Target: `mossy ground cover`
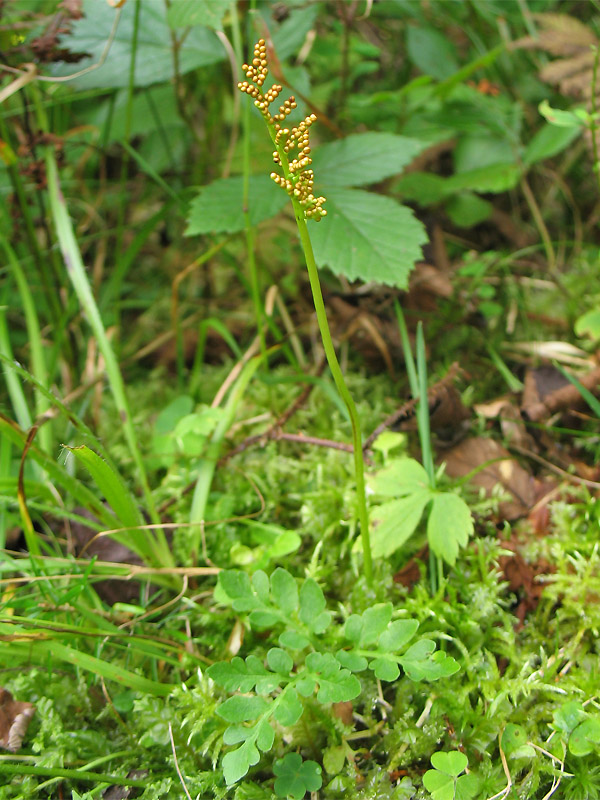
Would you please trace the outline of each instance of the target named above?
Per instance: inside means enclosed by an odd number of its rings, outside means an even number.
[[[0,431],[0,799],[45,798],[330,798],[586,800],[600,796],[598,472],[597,277],[597,8],[573,3],[265,3],[127,1],[116,9],[98,0],[58,4],[30,1],[5,9],[0,120],[0,247],[2,251]],[[317,269],[346,390],[326,365],[327,337],[315,287]],[[246,94],[262,103],[272,81],[279,86],[262,118],[234,88],[256,43]],[[367,504],[363,504],[357,462],[364,462]],[[355,460],[357,432],[369,446]],[[288,162],[290,140],[303,150]]]

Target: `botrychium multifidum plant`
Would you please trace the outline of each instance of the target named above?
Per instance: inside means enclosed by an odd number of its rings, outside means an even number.
[[[238,88],[250,96],[265,121],[275,149],[273,155],[275,164],[281,168],[283,174],[272,172],[270,177],[289,194],[291,199],[308,272],[314,304],[326,357],[336,386],[348,410],[352,426],[354,458],[358,513],[363,549],[364,574],[368,584],[372,585],[372,562],[366,501],[361,428],[355,404],[347,386],[336,355],[326,315],[316,263],[306,222],[310,219],[319,222],[327,213],[323,206],[325,198],[314,194],[314,174],[311,166],[310,128],[316,120],[314,113],[309,115],[295,127],[286,127],[285,122],[297,105],[293,95],[280,105],[277,113],[271,113],[270,106],[278,99],[283,87],[276,83],[269,89],[262,90],[268,73],[267,47],[264,39],[260,39],[254,47],[254,56],[251,64],[244,64],[242,68],[247,79],[238,83]]]

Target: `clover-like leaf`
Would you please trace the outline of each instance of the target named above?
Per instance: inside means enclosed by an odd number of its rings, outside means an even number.
[[[553,715],[554,725],[565,733],[570,734],[587,716],[582,704],[578,701],[569,701],[561,706]]]
[[[276,761],[273,766],[273,772],[277,776],[274,785],[275,792],[278,797],[286,797],[295,800],[302,800],[307,791],[317,791],[322,786],[321,768],[315,761],[303,761],[301,756],[296,753],[288,753],[283,758]]]
[[[362,615],[362,627],[359,645],[362,648],[367,648],[376,643],[381,635],[386,629],[391,619],[392,611],[392,603],[380,603],[372,606],[365,610]]]
[[[467,757],[459,751],[441,752],[434,753],[430,760],[435,769],[427,771],[423,777],[423,782],[426,788],[435,800],[471,800],[477,793],[479,789],[479,781],[473,774],[461,775],[467,767],[468,761]]]
[[[595,751],[600,743],[600,719],[593,717],[589,717],[577,726],[570,736],[568,745],[570,753],[575,756],[580,757],[587,755]]]
[[[510,723],[506,725],[501,737],[501,746],[504,753],[507,757],[531,757],[535,756],[535,749],[527,744],[527,735],[525,729],[521,726]]]

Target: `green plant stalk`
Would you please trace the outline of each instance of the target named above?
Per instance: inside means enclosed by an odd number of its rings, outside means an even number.
[[[594,162],[593,167],[595,173],[599,191],[600,191],[600,164],[597,138],[598,128],[596,119],[597,107],[597,95],[598,71],[600,55],[600,47],[596,45],[594,49],[594,59],[591,86],[591,96],[590,101],[591,107],[590,124],[589,126],[591,137],[593,157]]]
[[[262,360],[262,355],[252,359],[244,366],[230,394],[224,409],[225,413],[215,429],[212,436],[205,455],[200,461],[199,470],[191,506],[190,521],[193,525],[191,539],[191,556],[194,562],[197,558],[201,542],[202,528],[211,485],[224,438],[231,424],[236,410],[252,377]]]
[[[329,367],[336,387],[348,411],[351,420],[358,512],[363,550],[364,573],[368,584],[373,585],[373,572],[368,513],[366,499],[361,425],[356,406],[345,381],[334,347],[329,327],[316,263],[303,208],[295,197],[291,197],[296,221],[307,268],[313,299],[322,341]],[[273,144],[278,152],[286,179],[290,179],[289,161],[283,146],[276,142],[275,132],[271,125],[267,125]]]
[[[77,769],[39,767],[21,764],[13,764],[0,762],[0,774],[21,776],[24,775],[35,775],[73,780],[86,782],[103,783],[141,788],[145,788],[149,785],[149,781],[125,778],[104,773],[95,773]]]
[[[69,276],[81,306],[91,327],[105,362],[107,376],[128,446],[137,470],[144,495],[148,512],[153,523],[160,522],[149,485],[143,460],[138,446],[124,384],[117,359],[108,339],[88,280],[67,208],[60,186],[57,167],[53,152],[47,148],[46,153],[46,164],[50,207],[60,246]],[[164,533],[160,528],[150,539],[156,562],[166,567],[174,565],[173,558]]]
[[[4,364],[4,377],[16,420],[23,431],[28,431],[32,424],[31,416],[25,395],[21,384],[17,377],[16,372],[10,368],[7,364]],[[3,304],[0,308],[0,354],[6,358],[9,362],[13,362],[13,356],[6,319],[6,306]],[[6,300],[7,292],[4,292],[2,300]],[[2,475],[8,473],[0,472]]]
[[[35,378],[45,387],[48,383],[48,377],[44,349],[42,342],[40,327],[34,300],[26,277],[19,260],[6,238],[0,232],[0,243],[5,253],[7,259],[19,293],[25,317],[29,345],[31,352],[31,370]],[[40,447],[49,454],[52,448],[52,436],[51,423],[46,423],[39,431]],[[48,400],[36,389],[35,394],[35,408],[37,416],[42,415],[49,407]]]

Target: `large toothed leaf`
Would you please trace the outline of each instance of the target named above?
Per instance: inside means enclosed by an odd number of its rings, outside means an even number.
[[[400,288],[406,288],[409,274],[414,264],[422,255],[421,247],[428,239],[423,225],[414,216],[412,210],[400,205],[390,198],[354,189],[327,190],[326,208],[329,214],[317,224],[311,226],[311,237],[316,260],[319,267],[328,266],[335,274],[342,274],[350,280],[375,281]]]
[[[170,31],[166,17],[166,5],[161,2],[145,2],[140,4],[139,26],[137,40],[135,72],[135,86],[139,87],[169,81],[173,78],[173,57]],[[95,0],[84,0],[82,18],[71,23],[70,32],[60,38],[60,46],[75,53],[86,53],[91,56],[75,64],[60,64],[54,68],[54,74],[63,76],[81,72],[85,68],[98,64],[110,38],[117,11],[106,3]],[[107,57],[102,65],[74,79],[72,84],[79,88],[127,88],[130,78],[130,72],[136,4],[128,2],[121,8],[117,28]],[[191,30],[179,48],[178,69],[180,76],[199,67],[215,63],[225,58],[225,51],[214,32],[199,26]]]
[[[217,180],[201,188],[198,195],[191,203],[188,218],[188,226],[185,232],[186,236],[211,233],[233,233],[243,230],[245,226],[243,207],[243,180],[241,175]],[[254,227],[264,220],[274,216],[290,201],[288,195],[272,181],[268,175],[250,176],[249,191],[250,222]]]
[[[451,493],[441,493],[434,496],[432,507],[428,520],[427,530],[429,543],[434,553],[449,564],[454,565],[460,547],[465,547],[474,529],[471,513],[469,508],[463,499]]]
[[[401,172],[427,145],[415,139],[389,133],[371,132],[349,136],[344,139],[321,145],[312,155],[314,172],[318,190],[326,194],[330,188],[369,185]]]

